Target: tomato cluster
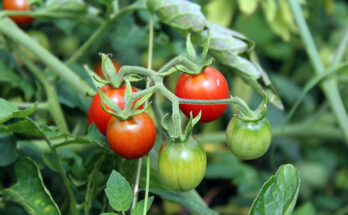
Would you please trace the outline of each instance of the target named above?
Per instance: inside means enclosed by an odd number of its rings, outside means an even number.
[[[89,124],[94,122],[99,131],[107,137],[110,146],[115,153],[127,159],[136,159],[142,157],[150,151],[154,144],[156,136],[156,128],[150,116],[144,112],[125,120],[121,120],[112,116],[103,110],[101,106],[102,99],[97,93],[94,97],[91,107],[88,113],[88,118]],[[183,141],[179,138],[163,144],[159,152],[158,165],[160,175],[163,182],[171,189],[180,192],[188,191],[195,188],[200,183],[204,176],[206,168],[206,153],[202,145],[195,139],[191,136],[188,140]],[[263,155],[267,150],[269,146],[271,138],[271,130],[267,118],[263,117],[262,119],[254,121],[247,121],[235,116],[231,120],[226,130],[228,146],[236,157],[243,159],[255,159]],[[211,67],[206,67],[202,73],[196,75],[182,74],[178,80],[176,87],[175,93],[178,98],[182,98],[194,100],[216,100],[229,98],[229,89],[227,81],[219,71]],[[179,106],[182,112],[189,117],[191,113],[194,117],[201,113],[200,122],[209,122],[218,119],[226,110],[228,104],[180,104]],[[105,86],[100,90],[122,109],[124,108],[125,85],[119,88],[113,88],[109,86]],[[96,72],[100,77],[104,78],[102,73],[101,64],[97,64]],[[121,66],[117,62],[112,60],[117,73]],[[132,92],[137,92],[133,87]]]
[[[2,6],[4,10],[21,11],[25,11],[29,10],[29,4],[28,0],[3,0]],[[31,24],[34,20],[32,17],[26,16],[14,16],[10,17],[13,21],[22,26]]]
[[[100,132],[107,137],[109,145],[115,153],[127,159],[136,159],[143,156],[149,152],[155,143],[156,131],[155,126],[150,116],[144,112],[140,114],[132,116],[132,117],[126,120],[120,120],[114,117],[105,111],[103,109],[101,105],[102,101],[98,92],[94,97],[88,113],[88,123],[90,124],[94,123]],[[119,88],[113,88],[107,84],[100,90],[122,109],[124,109],[124,99],[126,87],[125,85]],[[101,64],[97,64],[96,71],[98,75],[103,77],[101,70]],[[120,67],[115,60],[113,61],[116,71],[118,71]],[[104,104],[106,109],[111,110],[109,107]],[[132,88],[132,92],[136,92],[136,89]],[[142,109],[142,105],[137,108]],[[134,101],[132,105],[133,106],[136,101]]]

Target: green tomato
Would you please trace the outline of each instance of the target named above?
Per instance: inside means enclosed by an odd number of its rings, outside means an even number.
[[[75,52],[79,47],[79,39],[77,36],[73,35],[69,35],[65,36],[59,37],[54,45],[55,47],[55,52],[60,55],[64,57],[69,57],[75,53]]]
[[[271,128],[269,122],[266,117],[265,117],[260,120],[256,121],[245,121],[239,118],[235,115],[230,121],[226,130],[227,139],[227,143],[234,155],[240,159],[246,160],[255,159],[260,157],[265,154],[269,147],[271,140]]]
[[[198,141],[191,137],[187,142],[171,143],[164,143],[161,148],[159,152],[158,164],[159,168],[159,173],[164,183],[174,190],[180,192],[188,191],[198,186],[202,180],[204,176],[206,168],[206,154],[202,145]]]

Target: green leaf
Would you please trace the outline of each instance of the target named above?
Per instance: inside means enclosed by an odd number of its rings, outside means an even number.
[[[140,200],[142,201],[137,202],[134,208],[131,212],[131,215],[142,215],[143,213],[144,208],[145,200]],[[149,210],[151,206],[154,199],[154,196],[150,196],[148,200],[147,211]]]
[[[28,116],[35,112],[37,105],[35,104],[31,107],[23,110],[19,110],[18,107],[4,99],[0,98],[0,124],[1,124],[11,119],[12,118],[23,118]]]
[[[15,73],[9,68],[7,66],[3,61],[0,61],[0,82],[5,82],[10,83],[12,87],[17,87],[21,89],[24,93],[25,94],[25,98],[29,99],[34,93],[34,90],[31,84],[24,79],[24,78],[19,76]]]
[[[41,174],[37,165],[34,161],[29,158],[23,158],[18,161],[15,167],[15,173],[17,177],[17,183],[13,186],[4,190],[4,194],[10,199],[14,201],[23,206],[26,211],[30,214],[35,215],[39,215],[43,214],[48,215],[57,215],[61,214],[58,208],[51,195],[43,183]]]
[[[200,6],[196,4],[189,1],[183,0],[148,0],[147,3],[149,9],[156,13],[156,14],[160,19],[163,22],[177,29],[186,31],[190,31],[195,32],[203,30],[205,23],[205,18],[200,9]]]
[[[109,200],[109,202],[113,209],[117,211],[127,211],[129,208],[132,202],[132,190],[127,180],[115,170],[113,170],[107,182],[106,189],[105,187],[105,192]]]
[[[238,0],[239,9],[244,13],[244,14],[249,15],[253,14],[257,8],[258,4],[258,0]]]
[[[197,195],[196,191],[191,191],[183,193],[171,192],[173,191],[158,190],[150,189],[150,192],[160,196],[165,199],[170,200],[183,205],[187,208],[192,210],[198,214],[203,215],[218,215],[218,213],[208,208],[205,204],[206,203],[197,200]]]
[[[17,146],[16,141],[16,140],[12,135],[6,134],[0,134],[0,165],[1,167],[6,166],[12,163],[16,160],[18,156],[16,146]]]
[[[249,212],[250,215],[263,214],[275,214],[290,215],[296,203],[299,191],[300,181],[299,174],[295,167],[290,164],[282,165],[278,170],[275,175],[271,176],[269,180],[264,184],[261,190],[258,195],[254,201],[252,206]]]
[[[42,135],[41,133],[30,121],[26,120],[21,120],[21,121],[7,125],[0,125],[0,132],[7,132],[20,134],[24,134],[36,137],[41,137]]]

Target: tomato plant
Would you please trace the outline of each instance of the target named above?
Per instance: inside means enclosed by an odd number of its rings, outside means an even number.
[[[114,117],[111,118],[107,126],[106,137],[107,135],[108,142],[114,152],[119,155],[127,159],[136,159],[142,157],[148,153],[152,148],[155,142],[156,134],[156,129],[154,124],[151,118],[147,113],[144,112],[133,116],[129,119],[125,120],[121,120]]]
[[[98,73],[98,76],[103,79],[104,79],[104,76],[102,70],[102,64],[103,63],[99,62],[98,63],[96,66],[95,71],[97,75]],[[121,66],[116,60],[112,59],[112,62],[115,68],[116,72],[117,73],[121,67]]]
[[[111,119],[111,115],[104,111],[101,106],[101,101],[102,101],[99,94],[97,93],[94,97],[90,108],[92,109],[92,116],[95,124],[100,132],[105,136],[106,136],[107,125],[110,119]],[[109,86],[105,85],[102,89],[103,92],[115,103],[122,109],[124,108],[125,85],[120,88],[113,88]],[[132,88],[132,92],[136,92],[136,89]],[[139,109],[143,107],[141,106],[140,105]],[[110,111],[111,109],[107,107]]]
[[[235,156],[241,159],[247,160],[251,159],[255,159],[260,157],[265,154],[269,147],[271,140],[271,128],[269,123],[266,117],[259,120],[253,121],[246,121],[239,118],[236,114],[230,121],[226,130],[227,139],[227,143],[229,147]]]
[[[199,185],[202,180],[205,173],[206,167],[206,154],[202,145],[198,141],[191,137],[187,142],[169,143],[164,143],[160,148],[158,161],[159,173],[163,181],[172,189],[176,191],[183,192],[193,189]]]
[[[3,0],[3,9],[6,10],[21,11],[25,11],[29,10],[29,4],[28,0]],[[32,17],[26,16],[12,16],[11,19],[17,23],[19,25],[27,25],[32,23],[34,19]]]
[[[211,67],[206,67],[202,73],[197,75],[192,75],[183,73],[178,80],[176,85],[175,94],[180,98],[202,100],[210,100],[225,99],[229,98],[229,91],[228,84],[226,80],[222,74],[217,70]],[[208,122],[213,121],[219,118],[225,111],[228,104],[201,105],[195,104],[180,104],[180,108],[183,113],[188,117],[192,111],[193,117],[197,116],[200,111],[202,111],[200,122]]]

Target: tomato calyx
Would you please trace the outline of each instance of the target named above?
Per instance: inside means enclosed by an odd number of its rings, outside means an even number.
[[[129,80],[127,79],[125,80],[126,84],[124,99],[125,107],[123,110],[108,97],[104,93],[99,87],[98,92],[102,101],[100,103],[103,110],[113,116],[121,120],[126,120],[130,119],[133,115],[138,115],[148,110],[151,104],[147,104],[144,108],[139,110],[138,108],[146,102],[152,95],[155,91],[156,88],[154,86],[141,91],[139,91],[135,93],[132,92],[132,87]],[[106,106],[108,106],[111,110],[107,110]]]
[[[247,105],[244,101],[239,98],[235,98],[239,101],[235,103],[238,107],[240,112],[237,114],[236,114],[238,118],[244,121],[253,122],[259,121],[266,117],[267,111],[267,97],[265,93],[263,93],[263,99],[262,101],[256,109],[257,110],[252,111]]]
[[[167,113],[162,117],[161,121],[161,125],[165,133],[169,138],[171,142],[178,143],[183,143],[188,141],[191,136],[193,128],[198,122],[200,120],[201,116],[201,112],[195,117],[194,118],[191,111],[190,116],[190,118],[185,130],[184,134],[180,136],[178,136],[170,131],[165,121],[165,119],[168,115],[168,113]]]
[[[101,87],[105,85],[109,85],[113,87],[114,88],[119,88],[124,84],[124,80],[127,79],[131,82],[135,82],[143,80],[143,79],[144,78],[137,74],[132,73],[122,77],[119,75],[119,71],[127,69],[127,67],[121,67],[115,60],[111,60],[109,56],[109,55],[101,53],[101,55],[100,53],[102,59],[101,63],[97,65],[97,67],[96,72],[94,72],[88,68],[88,66],[84,66],[85,69],[92,79],[95,86],[100,88]]]

